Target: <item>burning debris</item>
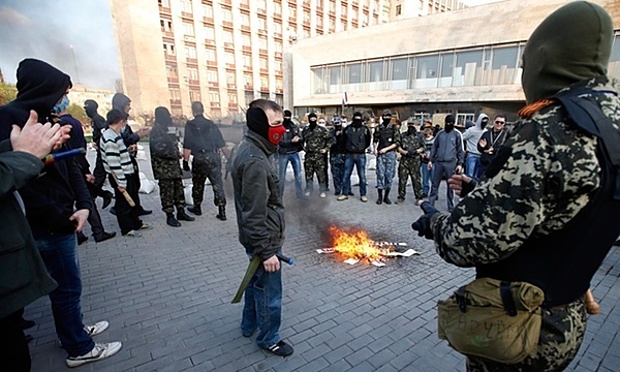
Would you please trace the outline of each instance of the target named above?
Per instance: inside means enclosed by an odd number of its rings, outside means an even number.
[[[318,254],[326,254],[337,253],[346,258],[344,262],[353,265],[364,259],[368,260],[372,265],[380,267],[385,265],[385,258],[399,256],[408,257],[419,253],[412,249],[403,250],[407,245],[406,243],[386,242],[378,242],[369,238],[366,231],[352,229],[348,232],[334,226],[330,226],[329,231],[333,240],[331,248],[316,249]]]

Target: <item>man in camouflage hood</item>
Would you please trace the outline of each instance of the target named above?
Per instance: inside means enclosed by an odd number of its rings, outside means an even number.
[[[592,278],[620,231],[617,221],[620,210],[620,189],[618,182],[618,164],[614,163],[620,154],[617,144],[620,134],[620,104],[617,87],[605,76],[613,38],[612,20],[602,7],[588,2],[576,1],[563,6],[544,20],[528,40],[523,56],[523,85],[528,105],[519,112],[523,120],[515,125],[485,174],[489,176],[472,190],[469,177],[458,175],[451,178],[451,187],[467,195],[450,214],[440,213],[428,205],[422,204],[426,214],[411,226],[422,235],[434,239],[437,252],[446,261],[461,267],[476,267],[476,277],[534,284],[544,291],[545,299],[542,305],[542,323],[537,351],[517,364],[505,364],[470,356],[467,361],[469,371],[553,371],[565,369],[576,355],[584,337],[586,317],[583,299]],[[586,103],[599,116],[599,120],[588,117],[569,116],[568,111]],[[590,123],[597,129],[598,134],[585,129]],[[574,101],[560,103],[563,97],[572,97]]]

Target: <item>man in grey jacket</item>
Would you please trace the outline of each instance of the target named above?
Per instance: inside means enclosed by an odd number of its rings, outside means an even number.
[[[447,115],[445,119],[445,126],[443,130],[438,133],[432,147],[428,169],[434,168],[432,181],[432,185],[429,197],[430,204],[434,206],[435,201],[437,200],[438,189],[442,179],[448,180],[454,173],[459,174],[462,172],[463,158],[464,156],[462,134],[458,131],[454,130],[454,125],[455,121],[453,115]],[[448,186],[447,191],[447,206],[449,211],[452,211],[454,207],[454,192]]]
[[[293,348],[281,340],[279,333],[281,318],[282,290],[280,264],[276,255],[281,249],[284,237],[284,209],[278,183],[278,178],[268,158],[276,151],[276,146],[286,130],[282,124],[283,117],[281,107],[275,102],[263,99],[252,101],[246,114],[248,130],[237,150],[232,166],[232,175],[236,211],[240,242],[244,247],[248,256],[258,256],[262,261],[246,288],[241,328],[243,336],[249,337],[258,329],[256,340],[259,347],[267,350],[276,355],[285,357],[293,353]]]

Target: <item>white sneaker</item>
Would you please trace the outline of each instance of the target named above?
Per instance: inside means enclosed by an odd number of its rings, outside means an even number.
[[[325,198],[326,197],[326,193],[325,192],[321,192],[320,195],[321,198]]]
[[[310,196],[310,191],[307,191],[303,194],[306,196]]]
[[[117,353],[122,347],[122,342],[111,342],[109,343],[96,343],[93,349],[89,352],[81,356],[71,357],[67,357],[66,362],[67,366],[71,368],[77,367],[87,363],[99,361],[111,356]]]
[[[92,325],[86,325],[84,328],[85,330],[91,337],[99,334],[105,331],[109,326],[109,322],[105,321],[100,321]]]

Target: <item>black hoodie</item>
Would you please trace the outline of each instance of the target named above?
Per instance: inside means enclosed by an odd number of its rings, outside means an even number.
[[[130,125],[126,125],[122,131],[121,135],[126,146],[128,147],[139,142],[140,138],[137,134],[134,133]],[[117,93],[113,96],[112,103],[112,108],[120,111],[125,113],[124,109],[126,105],[130,103],[131,101],[127,96],[121,93]],[[135,153],[130,153],[134,156],[135,156]],[[126,113],[127,117],[130,116]]]
[[[99,146],[99,144],[103,130],[107,129],[108,125],[105,119],[97,112],[98,106],[97,102],[89,99],[84,102],[84,108],[86,113],[88,117],[92,120],[91,125],[93,133],[93,142]]]
[[[35,238],[43,237],[52,233],[56,234],[71,233],[75,230],[75,226],[69,219],[75,209],[90,209],[92,205],[90,197],[80,170],[72,157],[46,166],[38,177],[29,182],[26,186],[20,189],[20,194],[24,201],[27,217]],[[28,118],[30,110],[35,110],[39,115],[39,121],[44,122],[50,115],[50,111],[72,85],[69,76],[41,60],[27,59],[20,62],[17,73],[17,82],[18,94],[15,100],[4,106],[0,107],[0,141],[8,139],[12,128],[12,124],[24,125]],[[58,151],[64,151],[68,149],[66,145]]]

